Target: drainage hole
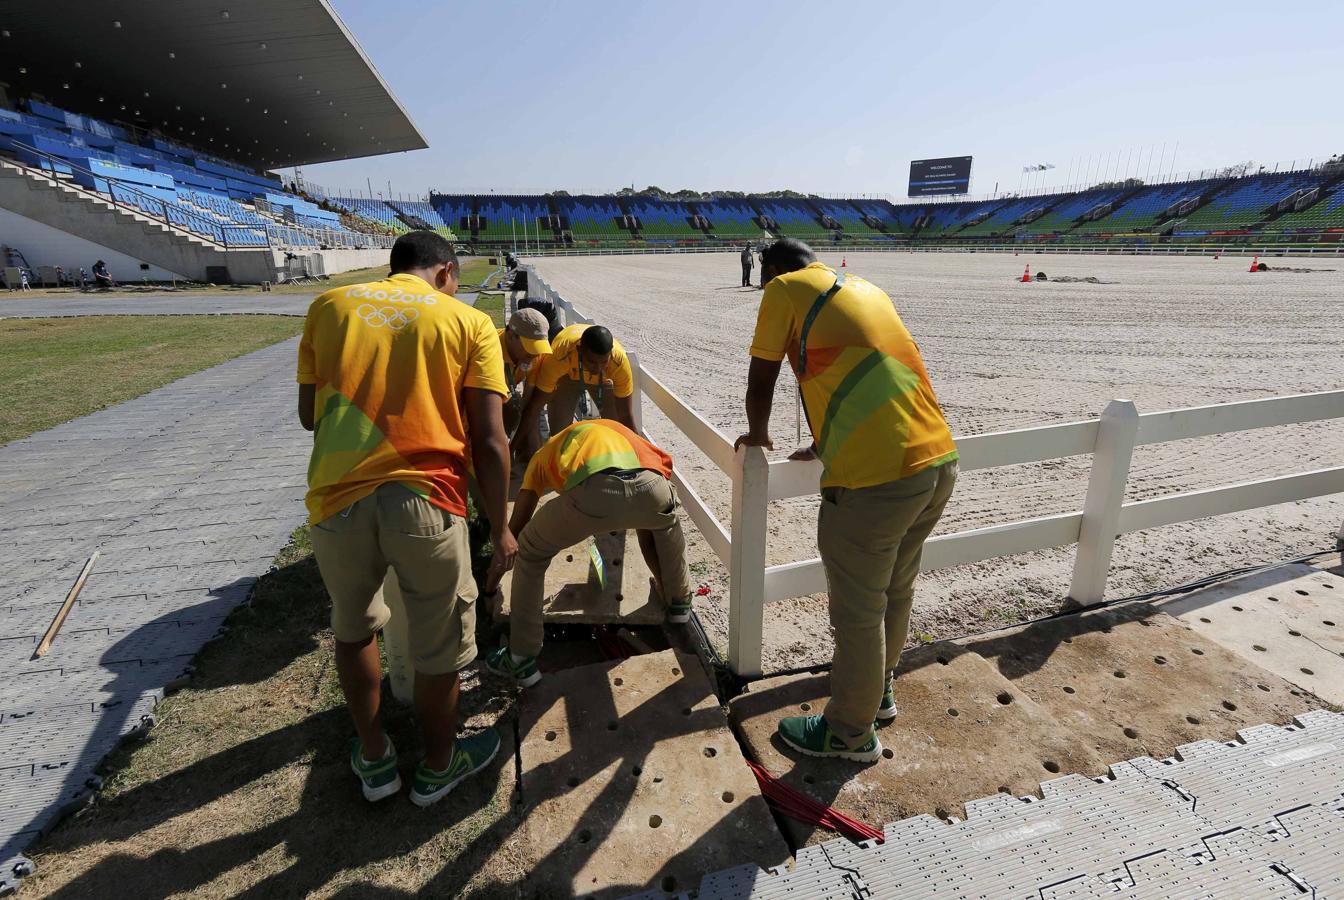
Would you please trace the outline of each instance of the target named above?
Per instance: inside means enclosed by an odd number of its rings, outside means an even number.
[[[1073,687],[1065,685],[1062,689],[1066,694],[1074,694],[1077,692]]]
[[[1257,684],[1258,689],[1264,692],[1270,692],[1271,688],[1264,684]]]
[[[1323,620],[1323,624],[1329,627],[1335,627],[1335,622],[1328,620]]]
[[[681,676],[681,670],[675,666],[671,671],[672,676]]]
[[[1194,725],[1199,725],[1201,720],[1197,717],[1192,715],[1187,715],[1185,718],[1188,723]]]
[[[664,777],[660,775],[653,776],[653,783],[657,784],[663,782]]]
[[[1221,705],[1225,710],[1232,711],[1236,711],[1237,707],[1235,703],[1227,700],[1223,700]]]
[[[1200,656],[1204,655],[1204,651],[1202,649],[1195,647],[1197,648],[1191,648],[1191,652],[1196,655],[1200,655]]]
[[[1270,596],[1267,598],[1272,602],[1280,602],[1278,597]]]
[[[1294,592],[1302,596],[1309,596],[1309,591],[1298,589]]]
[[[1126,677],[1126,672],[1122,670],[1116,670],[1113,674],[1115,678],[1120,678],[1122,679]]]
[[[1002,705],[1008,705],[1012,703],[1013,699],[1012,695],[1007,692],[1000,692],[997,696],[997,701]]]
[[[810,711],[812,707],[810,703],[803,703],[798,707],[803,711]]]
[[[1134,739],[1138,739],[1138,734],[1137,730],[1131,727],[1127,727],[1123,729],[1123,733],[1127,738]]]
[[[1239,612],[1244,611],[1242,607],[1234,605],[1231,608],[1235,611]]]
[[[1200,617],[1199,621],[1202,623],[1209,624],[1211,623],[1211,619],[1204,617]]]
[[[1295,637],[1301,636],[1300,632],[1293,630],[1289,630],[1289,635]]]
[[[573,556],[571,555],[566,555],[566,562],[572,562],[573,560]]]
[[[1164,665],[1167,663],[1167,659],[1163,656],[1154,656],[1154,662],[1159,665]]]
[[[1257,645],[1253,645],[1253,650],[1260,652],[1266,652],[1266,648],[1260,645],[1256,644]]]
[[[952,717],[959,717],[959,711],[955,708],[950,708],[947,710],[947,714]]]
[[[615,686],[622,686],[624,682],[622,677],[616,677],[613,681]]]
[[[887,759],[894,759],[894,751],[889,748],[884,748],[882,752],[882,756]]]
[[[655,814],[650,816],[648,823],[650,828],[656,828],[660,827],[663,821],[661,817]]]
[[[1042,763],[1044,768],[1051,773],[1058,773],[1060,770],[1060,765],[1052,760],[1047,760]]]
[[[706,758],[714,758],[717,754],[717,750],[712,747],[705,747],[703,753]]]
[[[1309,675],[1314,675],[1314,671],[1310,668],[1303,667],[1299,670],[1304,674]]]
[[[721,800],[725,803],[731,803],[735,800],[735,795],[730,791],[726,791],[721,794]]]
[[[1009,787],[1004,785],[998,786],[998,792],[1007,795],[1011,795],[1011,791]]]
[[[547,742],[556,740],[557,735],[555,731],[547,731],[544,736],[544,737]]]

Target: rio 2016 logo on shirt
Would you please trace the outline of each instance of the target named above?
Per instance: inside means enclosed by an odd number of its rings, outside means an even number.
[[[404,303],[417,303],[425,305],[434,305],[438,302],[437,297],[431,294],[418,294],[407,292],[400,288],[374,289],[367,285],[356,285],[348,290],[346,296],[352,298],[366,299]]]
[[[379,308],[367,303],[359,306],[356,311],[356,315],[372,328],[389,327],[392,332],[400,332],[418,318],[419,312],[416,308],[403,309],[387,306]]]

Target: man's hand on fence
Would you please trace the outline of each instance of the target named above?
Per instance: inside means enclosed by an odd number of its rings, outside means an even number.
[[[758,446],[768,450],[774,450],[773,442],[769,435],[755,435],[751,433],[746,433],[739,436],[734,443],[735,450],[743,446]]]

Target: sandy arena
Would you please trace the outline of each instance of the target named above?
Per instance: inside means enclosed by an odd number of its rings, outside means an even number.
[[[1247,258],[848,253],[848,269],[888,291],[918,343],[955,435],[966,435],[1094,417],[1113,398],[1131,398],[1141,412],[1344,388],[1344,258],[1273,260],[1270,264],[1336,271],[1247,273]],[[761,292],[742,288],[736,253],[539,259],[532,261],[555,289],[613,332],[650,370],[731,439],[745,429],[743,398],[749,344]],[[1117,542],[1107,597],[1120,597],[1177,584],[1238,566],[1271,562],[1332,546],[1344,512],[1344,497],[1336,496],[1125,535]],[[1129,482],[1130,501],[1338,464],[1344,455],[1344,420],[1142,447],[1136,450]],[[919,581],[911,642],[981,631],[1054,611],[1067,589],[1074,550],[1071,546],[928,573]],[[1090,456],[964,473],[937,534],[1082,508]],[[766,609],[764,663],[768,672],[825,662],[832,651],[823,596],[776,603]],[[730,522],[729,480],[645,401],[646,429],[678,460],[722,522]],[[815,557],[815,497],[772,505],[769,564]],[[691,527],[693,574],[712,591],[696,608],[717,646],[726,648],[727,574]],[[795,447],[794,381],[782,374],[772,423],[777,458]],[[1112,284],[1016,283],[1026,262],[1052,276],[1095,276]],[[840,256],[825,254],[822,261],[838,266]]]

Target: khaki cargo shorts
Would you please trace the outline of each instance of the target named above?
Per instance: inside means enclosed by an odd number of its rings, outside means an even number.
[[[475,627],[477,589],[473,580],[466,521],[435,506],[400,483],[389,483],[310,529],[315,556],[332,603],[332,628],[337,641],[358,644],[384,628],[391,613],[379,592],[389,566],[395,570],[406,610],[410,649],[415,670],[427,674],[446,674],[465,667],[476,658]]]

